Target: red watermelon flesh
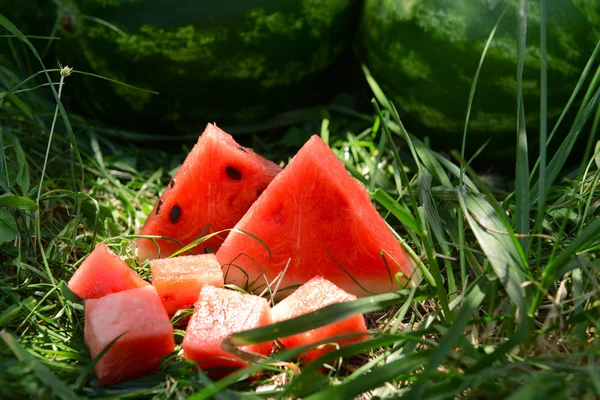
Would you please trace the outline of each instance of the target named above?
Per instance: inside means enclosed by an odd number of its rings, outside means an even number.
[[[279,166],[256,153],[252,149],[240,146],[231,136],[212,124],[208,125],[148,217],[139,234],[173,237],[185,246],[199,237],[233,227],[272,180],[282,170]],[[155,245],[150,239],[137,239],[140,260],[157,258],[159,254]],[[204,253],[206,249],[217,250],[228,232],[224,232],[204,242],[192,249],[195,254]],[[157,240],[160,250],[160,257],[167,257],[182,247],[175,242],[166,240]]]
[[[282,271],[291,258],[290,265],[279,285],[279,298],[289,294],[289,290],[281,290],[294,285],[301,285],[316,275],[321,275],[346,291],[361,296],[400,289],[393,276],[397,273],[404,274],[403,283],[408,281],[407,276],[415,278],[413,262],[402,248],[385,222],[371,203],[366,189],[348,174],[343,164],[320,138],[314,135],[300,150],[281,174],[277,176],[261,196],[252,206],[236,226],[240,230],[253,234],[262,240],[268,246],[270,253],[262,243],[245,234],[232,231],[217,253],[217,259],[224,268],[225,282],[253,290],[262,290],[266,284],[265,278],[270,283]]]
[[[102,385],[108,385],[140,377],[148,373],[159,369],[161,358],[174,351],[174,331],[168,316],[154,287],[150,285],[142,288],[128,290],[108,295],[98,299],[85,300],[85,317],[84,336],[86,345],[93,360],[116,338],[124,333],[109,349],[93,368],[97,378]]]
[[[99,298],[109,294],[119,292],[125,290],[137,288],[149,285],[117,255],[108,248],[105,244],[101,242],[95,248],[77,269],[69,281],[68,286],[72,291],[80,297],[86,299],[90,299]]]
[[[192,316],[188,325],[182,346],[184,359],[197,361],[202,370],[207,370],[211,376],[223,376],[235,369],[247,366],[246,361],[225,351],[221,347],[221,341],[233,333],[267,325],[272,323],[270,306],[265,298],[232,290],[204,285],[201,291]],[[242,346],[240,350],[268,356],[272,349],[272,342]]]
[[[199,254],[201,255],[180,256],[172,258],[150,260],[150,264],[152,275],[152,283],[160,296],[166,310],[169,315],[173,315],[178,310],[192,307],[198,298],[201,289],[204,284],[215,286],[223,286],[224,283],[222,270],[214,254]]]
[[[322,277],[316,276],[304,284],[295,291],[272,308],[272,317],[274,322],[278,322],[296,317],[319,309],[332,304],[337,303],[356,300],[356,296],[346,292]],[[282,345],[287,349],[308,345],[331,338],[333,343],[341,346],[369,338],[364,318],[361,313],[340,321],[291,336],[279,339]],[[304,353],[299,357],[303,361],[312,361],[322,355],[337,348],[332,345],[326,344],[321,348]],[[335,336],[354,333],[361,334],[336,340]]]

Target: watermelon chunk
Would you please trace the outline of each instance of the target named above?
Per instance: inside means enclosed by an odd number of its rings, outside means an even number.
[[[217,259],[224,268],[225,281],[252,290],[260,290],[277,276],[291,259],[289,267],[279,285],[279,298],[289,294],[289,287],[303,284],[316,275],[322,276],[348,292],[360,296],[397,290],[398,286],[393,276],[398,273],[404,274],[403,283],[408,283],[409,277],[416,279],[414,264],[370,201],[367,191],[362,185],[350,176],[343,164],[320,138],[315,135],[302,147],[282,173],[278,175],[235,227],[257,236],[269,247],[270,253],[263,244],[248,235],[232,231],[217,253]]]
[[[140,377],[148,373],[159,369],[161,358],[174,351],[174,331],[167,314],[154,287],[150,285],[142,288],[128,290],[108,295],[98,299],[90,299],[85,302],[85,320],[84,333],[85,343],[93,360],[115,339],[123,334],[109,349],[98,362],[94,368],[95,375],[102,385],[108,385]]]
[[[143,287],[150,284],[145,281],[133,270],[117,255],[108,248],[105,243],[101,242],[95,248],[77,269],[67,284],[70,289],[81,298],[88,299],[99,298],[109,294],[119,292],[125,290]]]
[[[256,153],[252,149],[240,146],[231,136],[212,124],[208,124],[205,130],[192,150],[187,157],[148,217],[139,233],[146,235],[157,235],[176,239],[185,246],[200,236],[232,228],[281,170],[279,166]],[[158,258],[159,254],[156,247],[150,239],[137,239],[138,255],[141,260]],[[224,232],[206,241],[191,249],[194,253],[205,253],[208,249],[216,251],[229,232]],[[165,240],[157,240],[160,250],[160,257],[167,257],[181,248],[176,242]]]
[[[206,284],[214,286],[223,286],[224,283],[222,270],[214,254],[199,254],[201,255],[181,256],[172,258],[158,259],[150,261],[150,265],[152,274],[152,282],[161,298],[162,301],[168,314],[173,315],[177,310],[192,307],[198,298],[202,285]]]
[[[184,359],[197,361],[201,369],[205,370],[214,376],[223,376],[233,369],[243,367],[247,365],[246,361],[225,351],[221,347],[222,340],[233,333],[266,325],[272,323],[270,306],[265,298],[260,297],[232,290],[204,285],[201,291],[192,316],[186,330],[186,334],[182,344]],[[272,342],[242,346],[239,350],[265,355],[269,355],[272,349]]]
[[[355,300],[357,297],[344,291],[326,279],[320,276],[315,276],[272,308],[272,317],[274,322],[278,322],[296,317],[319,309],[332,304]],[[282,345],[289,349],[312,344],[330,338],[338,345],[342,346],[369,338],[364,317],[360,315],[355,315],[346,319],[339,321],[295,335],[279,339]],[[303,353],[300,358],[302,361],[309,362],[330,351],[337,348],[328,344],[320,348]],[[334,336],[357,333],[361,335],[339,339]]]

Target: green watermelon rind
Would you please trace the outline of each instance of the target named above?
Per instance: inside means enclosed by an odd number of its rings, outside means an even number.
[[[382,0],[365,0],[356,49],[378,83],[399,109],[403,117],[423,128],[424,133],[438,134],[439,140],[455,141],[463,132],[470,88],[486,42],[506,3],[509,8],[498,29],[487,53],[477,85],[469,126],[469,132],[481,137],[478,143],[490,137],[499,138],[516,131],[517,121],[516,104],[517,68],[516,31],[518,0],[497,1],[485,0],[417,0],[409,2],[393,2]],[[590,13],[596,19],[600,8],[600,4],[582,0],[566,0],[562,2],[549,2],[547,15],[548,37],[547,67],[549,87],[548,100],[548,118],[557,118],[562,111],[600,35],[598,28],[585,19]],[[528,29],[523,87],[527,125],[535,128],[539,121],[540,88],[539,81],[541,63],[539,46],[540,12],[538,2],[528,2]]]
[[[179,8],[165,15],[164,4],[156,0],[74,0],[64,9],[76,23],[72,33],[62,30],[63,39],[59,52],[65,59],[63,63],[142,88],[158,91],[158,96],[114,84],[80,77],[79,89],[75,101],[92,116],[114,118],[118,124],[132,125],[158,121],[160,126],[187,133],[194,132],[206,122],[249,121],[313,101],[331,79],[331,67],[340,56],[351,39],[351,31],[358,16],[359,0],[295,0],[284,5],[271,1],[257,1],[233,7],[230,15],[223,15],[226,4],[198,6],[190,0],[177,3]]]

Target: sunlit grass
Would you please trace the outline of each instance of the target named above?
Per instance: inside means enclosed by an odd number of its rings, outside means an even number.
[[[189,149],[182,143],[170,152],[130,144],[129,138],[144,139],[143,135],[96,126],[70,114],[59,101],[60,70],[36,66],[27,79],[4,54],[0,63],[0,261],[0,388],[10,398],[77,398],[81,397],[174,398],[352,398],[368,393],[384,398],[514,397],[593,398],[600,397],[600,373],[598,366],[600,215],[600,146],[596,141],[600,108],[600,73],[597,64],[600,43],[583,72],[573,98],[583,97],[571,127],[560,121],[546,140],[545,105],[541,103],[541,132],[515,131],[515,144],[539,133],[540,143],[563,140],[556,154],[545,153],[543,145],[538,160],[530,160],[525,148],[519,149],[514,185],[497,188],[471,168],[464,150],[451,160],[429,149],[414,132],[406,132],[395,108],[365,69],[376,101],[370,115],[338,108],[298,111],[281,120],[238,130],[244,134],[276,130],[278,134],[255,139],[256,148],[278,162],[287,160],[302,143],[297,136],[303,118],[310,121],[355,178],[363,183],[403,245],[412,252],[424,276],[418,287],[327,307],[312,314],[279,323],[278,329],[292,335],[355,313],[367,313],[371,338],[324,355],[320,360],[330,366],[324,373],[313,366],[292,365],[295,351],[282,351],[220,380],[212,381],[178,354],[184,331],[176,329],[176,353],[166,358],[160,372],[107,388],[100,387],[90,371],[91,362],[83,341],[82,304],[68,294],[63,285],[97,242],[104,240],[145,278],[149,276],[148,264],[137,265],[133,252],[133,238]],[[233,335],[225,344],[233,346],[276,338],[271,326]],[[565,161],[574,150],[576,137],[590,137],[581,167],[565,175]],[[14,36],[24,38],[3,18],[0,22]],[[261,368],[264,372],[258,381],[245,380]],[[475,78],[471,99],[477,96]],[[469,140],[467,122],[464,139]]]

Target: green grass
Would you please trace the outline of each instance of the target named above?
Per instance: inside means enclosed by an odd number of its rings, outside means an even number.
[[[545,144],[548,127],[552,138],[563,142],[556,154],[546,154],[542,145],[539,160],[528,160],[527,148],[519,148],[515,184],[496,186],[470,168],[469,154],[454,152],[451,160],[429,149],[415,134],[406,132],[395,109],[365,68],[366,77],[376,99],[371,114],[335,107],[299,111],[272,125],[247,128],[246,135],[266,128],[277,131],[279,140],[253,139],[256,149],[276,161],[286,161],[307,137],[307,125],[321,134],[355,177],[363,183],[404,246],[412,253],[424,277],[417,287],[331,306],[307,316],[279,323],[280,332],[297,333],[357,313],[366,313],[371,339],[329,353],[320,360],[330,366],[324,374],[312,366],[291,367],[294,351],[283,351],[214,382],[182,358],[179,343],[175,352],[164,359],[160,372],[107,388],[100,388],[91,371],[92,362],[83,343],[83,306],[63,285],[97,242],[104,240],[145,278],[150,278],[148,264],[138,264],[133,253],[133,238],[189,148],[189,142],[178,143],[170,153],[151,147],[139,147],[126,140],[140,135],[98,127],[69,113],[59,101],[59,93],[77,88],[62,86],[60,70],[45,70],[32,48],[23,52],[15,46],[13,54],[0,56],[0,386],[6,398],[224,398],[351,398],[371,395],[380,398],[600,398],[599,346],[600,190],[600,146],[596,141],[600,107],[600,72],[595,51],[573,96],[583,98],[572,126],[542,127],[540,132],[526,132],[521,124],[515,144],[534,134]],[[566,171],[564,167],[577,135],[592,138],[580,168]],[[277,337],[271,327],[234,334],[225,344],[230,347]],[[262,368],[263,376],[252,383],[245,378]],[[2,17],[0,24],[16,36],[21,35]],[[477,97],[475,76],[469,104]],[[542,122],[546,121],[545,102],[541,102]],[[22,65],[34,65],[27,75]],[[177,344],[184,333],[176,329]],[[542,87],[548,84],[542,69]]]

